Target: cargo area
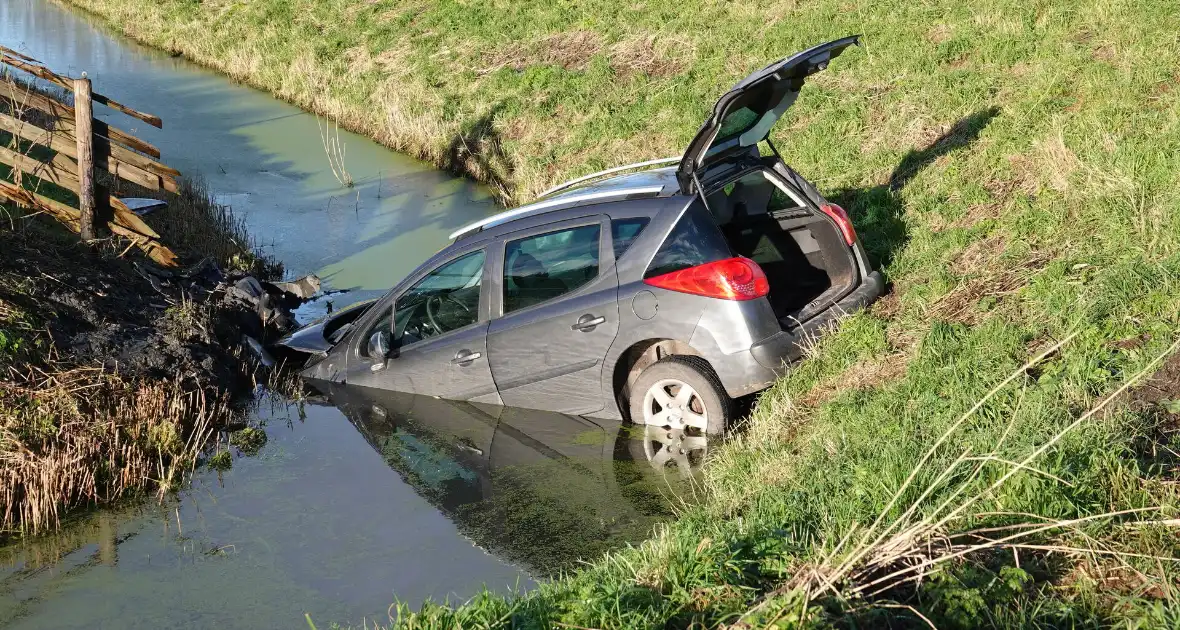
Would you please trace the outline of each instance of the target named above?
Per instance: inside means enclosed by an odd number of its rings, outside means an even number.
[[[792,328],[816,315],[849,290],[857,277],[855,260],[837,228],[824,214],[809,207],[800,195],[777,185],[761,171],[748,174],[710,194],[707,199],[710,210],[726,238],[734,254],[747,257],[758,263],[767,275],[770,287],[769,300],[784,329]]]

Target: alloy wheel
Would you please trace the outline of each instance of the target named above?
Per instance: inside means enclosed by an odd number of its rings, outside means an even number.
[[[643,423],[650,426],[657,426],[678,429],[695,428],[703,432],[708,430],[708,412],[699,394],[689,385],[677,379],[664,379],[653,384],[645,394],[643,410]]]
[[[682,477],[690,477],[701,464],[707,451],[707,441],[705,436],[708,426],[708,412],[698,392],[686,383],[677,379],[664,379],[653,384],[645,394],[643,409],[644,434],[643,439],[644,452],[649,462],[658,471],[662,472],[669,467],[674,467]]]

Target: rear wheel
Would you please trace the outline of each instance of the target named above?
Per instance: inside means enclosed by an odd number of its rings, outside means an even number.
[[[718,378],[706,362],[698,357],[677,355],[664,358],[645,368],[631,388],[630,415],[633,423],[683,432],[687,437],[722,434],[732,414],[732,403]]]

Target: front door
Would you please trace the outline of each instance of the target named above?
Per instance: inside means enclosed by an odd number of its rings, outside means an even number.
[[[458,400],[499,403],[489,364],[486,344],[488,301],[485,295],[486,253],[483,248],[463,253],[425,272],[393,300],[384,301],[376,306],[378,315],[370,317],[367,329],[354,337],[346,380],[348,384]],[[388,334],[392,349],[387,357],[372,356],[368,341],[375,334]]]
[[[601,383],[603,358],[618,332],[617,280],[609,235],[609,220],[599,215],[523,231],[506,237],[503,246],[500,300],[493,300],[492,310],[503,314],[491,322],[487,337],[493,377],[505,405],[577,414],[596,412],[605,406]]]

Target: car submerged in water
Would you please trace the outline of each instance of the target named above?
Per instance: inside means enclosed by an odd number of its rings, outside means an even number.
[[[796,99],[806,79],[859,40],[854,36],[822,44],[774,62],[742,80],[721,97],[683,156],[621,167],[574,180],[544,193],[540,200],[463,227],[451,235],[453,241],[377,301],[350,308],[280,341],[280,345],[315,354],[302,374],[308,379],[460,400],[626,420],[642,425],[710,434],[720,434],[734,415],[733,399],[764,390],[802,354],[802,345],[841,316],[863,308],[883,293],[882,275],[872,269],[847,213],[784,163],[769,138],[770,130]]]

